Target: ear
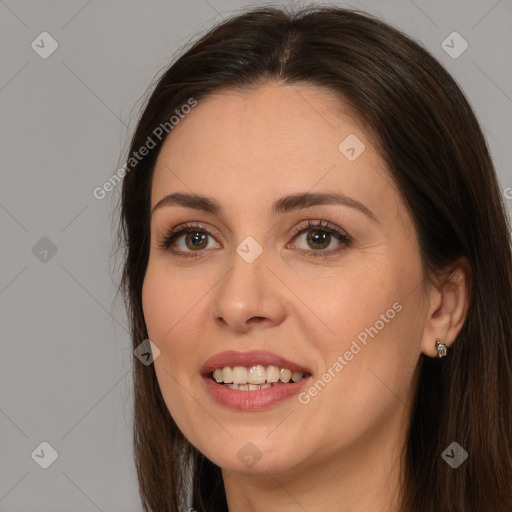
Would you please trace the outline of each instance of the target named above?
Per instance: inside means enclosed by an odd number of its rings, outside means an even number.
[[[470,265],[466,258],[461,257],[456,262],[443,272],[441,276],[436,276],[428,291],[429,306],[420,350],[426,355],[435,358],[439,356],[435,343],[437,338],[449,347],[453,344],[464,323],[469,305],[470,283],[472,278]]]

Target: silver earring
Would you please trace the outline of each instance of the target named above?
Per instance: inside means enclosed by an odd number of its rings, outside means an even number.
[[[443,357],[447,355],[447,345],[445,344],[440,343],[439,337],[438,339],[437,337],[435,344],[436,342],[436,347],[438,351],[438,356],[439,358]]]

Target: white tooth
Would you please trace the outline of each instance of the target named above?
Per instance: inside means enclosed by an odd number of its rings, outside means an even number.
[[[269,383],[273,383],[278,381],[280,376],[279,369],[277,366],[269,365],[266,371],[266,382]]]
[[[247,382],[251,384],[260,384],[264,383],[266,379],[266,375],[265,368],[260,365],[255,365],[250,368],[248,373]]]
[[[249,389],[249,384],[240,384],[238,387],[238,389],[244,391],[248,391]]]
[[[293,382],[297,382],[301,380],[303,378],[304,374],[300,372],[293,372],[291,376]]]
[[[280,380],[284,383],[288,383],[291,377],[291,371],[288,369],[281,369],[280,372]]]
[[[213,377],[216,382],[223,382],[223,371],[219,369],[216,369],[213,373]]]
[[[238,385],[236,384],[231,383],[227,384],[227,386],[229,389],[235,390],[238,390]]]
[[[263,384],[260,387],[260,389],[266,389],[271,387],[271,384],[267,383]]]
[[[233,372],[231,367],[224,367],[222,370],[223,382],[226,383],[233,383]]]
[[[233,376],[233,383],[240,384],[246,384],[248,375],[247,374],[247,370],[245,367],[239,366],[235,366],[233,369],[232,378]]]
[[[259,390],[260,389],[260,385],[258,384],[248,384],[248,387],[249,391]]]

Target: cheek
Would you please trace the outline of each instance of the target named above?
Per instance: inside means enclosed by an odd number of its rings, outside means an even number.
[[[194,292],[195,288],[190,286],[190,282],[184,282],[172,272],[156,268],[156,266],[148,266],[142,292],[143,310],[149,338],[160,350],[160,355],[154,362],[155,372],[163,398],[172,417],[182,431],[189,432],[193,427],[190,423],[190,419],[201,412],[195,409],[196,402],[190,399],[189,391],[196,367],[197,347],[191,340],[197,339],[195,329],[204,322],[197,322],[197,315],[200,311],[197,304],[204,292]]]
[[[143,283],[142,296],[143,311],[149,337],[156,344],[162,349],[162,345],[164,333],[172,327],[172,317],[169,312],[174,311],[177,305],[176,296],[169,288],[166,277],[149,266]]]
[[[310,418],[311,428],[320,431],[332,432],[341,444],[348,444],[387,423],[390,417],[403,418],[395,423],[396,429],[405,424],[408,409],[407,404],[412,391],[411,380],[418,360],[420,335],[416,298],[404,297],[403,290],[383,286],[379,288],[361,286],[353,290],[338,289],[336,293],[337,300],[325,308],[323,318],[336,333],[327,338],[316,337],[316,348],[325,366],[320,369],[316,379],[300,398],[304,413]]]
[[[316,275],[316,279],[307,276],[300,280],[295,279],[296,294],[303,300],[305,308],[304,314],[296,314],[305,322],[302,326],[315,342],[322,353],[332,359],[348,350],[353,340],[359,338],[362,342],[376,331],[372,328],[377,324],[378,332],[386,330],[397,314],[392,305],[401,300],[403,294],[402,287],[395,271],[376,261],[372,268],[365,268],[361,265],[331,270],[329,277]],[[326,360],[325,363],[333,363]]]
[[[143,311],[149,336],[159,347],[164,349],[174,343],[194,335],[194,331],[189,330],[198,324],[191,319],[200,311],[200,302],[209,288],[205,280],[187,279],[180,278],[175,269],[161,268],[157,264],[148,266],[142,290]],[[187,336],[178,336],[178,333],[182,333],[186,326]]]
[[[402,238],[396,238],[373,248],[364,249],[351,255],[344,266],[332,273],[331,279],[325,279],[323,288],[319,286],[314,288],[315,311],[319,311],[319,316],[329,328],[330,334],[325,340],[325,351],[332,357],[351,349],[355,340],[361,346],[361,351],[356,358],[381,357],[384,351],[389,351],[391,345],[398,351],[401,346],[408,345],[411,338],[411,328],[417,324],[422,312],[420,291],[423,278],[419,256],[414,245]],[[304,280],[302,292],[306,294],[307,284]]]
[[[198,339],[197,328],[204,323],[198,320],[197,316],[201,311],[199,302],[203,293],[195,291],[197,287],[191,286],[191,282],[181,280],[171,272],[160,270],[155,267],[148,267],[142,291],[143,310],[149,338],[157,345],[161,352],[160,356],[155,361],[155,369],[159,378],[165,380],[161,385],[161,389],[170,394],[176,394],[177,384],[175,380],[185,383],[196,369],[194,365],[197,354],[197,347],[191,340]]]
[[[419,267],[412,264],[405,270],[399,263],[395,266],[377,257],[371,266],[356,265],[345,271],[340,271],[336,279],[325,279],[320,283],[306,278],[297,290],[297,296],[307,297],[307,307],[316,314],[302,314],[302,329],[314,343],[316,352],[325,367],[318,369],[330,383],[323,388],[319,385],[318,390],[329,388],[324,397],[328,402],[341,396],[346,403],[352,402],[351,409],[356,412],[364,404],[374,404],[377,409],[389,399],[394,399],[391,390],[397,389],[399,393],[406,389],[419,356],[422,327],[421,319],[423,312],[420,292],[421,272]]]

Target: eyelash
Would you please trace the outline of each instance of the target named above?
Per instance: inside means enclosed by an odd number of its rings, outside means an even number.
[[[302,224],[295,228],[293,234],[295,238],[304,233],[311,231],[317,231],[330,234],[342,243],[342,247],[338,249],[329,251],[317,250],[306,251],[308,250],[297,249],[296,252],[307,257],[320,258],[326,259],[330,256],[334,256],[352,244],[353,239],[347,234],[325,221],[308,221],[304,224]],[[177,228],[171,229],[165,232],[160,243],[158,245],[159,249],[169,251],[176,256],[196,258],[200,256],[200,253],[205,251],[189,252],[178,251],[171,248],[173,243],[180,235],[192,232],[199,232],[207,235],[212,236],[202,225],[193,223],[188,223]],[[214,232],[217,236],[219,232]]]

